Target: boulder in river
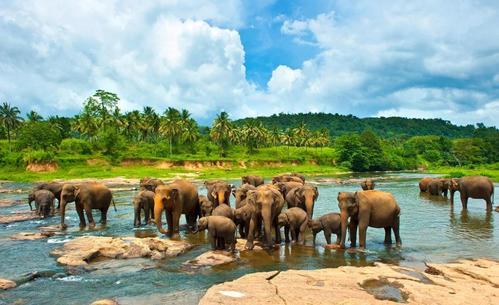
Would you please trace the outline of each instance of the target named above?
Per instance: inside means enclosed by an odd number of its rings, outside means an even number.
[[[15,282],[11,280],[5,279],[0,278],[0,289],[7,290],[16,287],[16,283]]]
[[[105,258],[112,259],[124,259],[146,257],[153,259],[161,259],[176,256],[189,250],[194,246],[184,241],[178,241],[166,239],[152,238],[116,237],[82,236],[67,242],[63,246],[52,251],[51,255],[58,257],[57,262],[64,265],[75,267],[82,266],[84,267],[94,260]]]
[[[373,266],[363,267],[346,266],[332,269],[304,270],[295,270],[253,273],[244,276],[234,281],[224,283],[211,287],[200,301],[199,305],[230,304],[285,304],[290,305],[297,304],[393,304],[397,302],[411,304],[475,304],[488,305],[497,304],[499,297],[499,261],[480,259],[475,261],[469,260],[462,260],[455,263],[441,264],[428,264],[428,269],[423,272],[408,268],[377,263]]]
[[[43,232],[20,232],[10,236],[10,239],[15,240],[35,240],[47,238],[56,234],[53,232],[45,232],[41,231]]]
[[[8,199],[0,199],[0,207],[7,207],[15,205],[26,204],[26,200],[22,201],[24,200]]]
[[[33,211],[27,211],[25,212],[18,212],[10,214],[4,215],[0,215],[0,224],[6,224],[15,222],[31,220],[35,219],[39,219],[39,216]]]
[[[194,270],[206,267],[210,267],[230,263],[236,261],[237,257],[231,253],[226,251],[219,250],[209,251],[202,254],[193,259],[183,263],[183,270]]]

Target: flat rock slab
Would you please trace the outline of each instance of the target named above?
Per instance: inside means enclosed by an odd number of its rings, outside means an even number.
[[[210,267],[214,266],[221,265],[233,262],[237,260],[237,257],[231,253],[226,251],[220,251],[217,250],[213,251],[209,251],[202,254],[193,259],[183,263],[183,269],[192,271],[195,270],[206,267]]]
[[[331,269],[307,270],[292,270],[281,272],[265,272],[249,274],[234,281],[228,282],[211,287],[200,301],[199,305],[230,304],[270,304],[274,305],[283,304],[291,305],[312,304],[396,304],[393,302],[401,302],[409,304],[439,304],[444,305],[451,304],[490,305],[499,303],[499,262],[481,259],[476,261],[466,260],[448,264],[429,264],[426,272],[419,272],[412,269],[378,263],[371,267],[355,267],[347,266]]]
[[[0,289],[6,290],[9,289],[16,287],[16,283],[13,281],[6,279],[4,279],[0,278]]]
[[[0,207],[9,207],[14,205],[27,204],[26,201],[21,200],[9,199],[0,199]]]
[[[20,232],[10,236],[11,241],[12,240],[35,240],[47,238],[56,234],[53,232]]]
[[[65,243],[63,246],[52,251],[51,255],[58,257],[57,262],[63,265],[74,267],[80,266],[85,267],[94,260],[105,258],[112,259],[124,259],[146,257],[153,259],[161,259],[169,257],[174,257],[189,250],[194,246],[184,241],[177,241],[165,239],[153,238],[117,237],[82,236]]]
[[[254,244],[254,246],[252,250],[249,250],[245,248],[247,240],[245,239],[237,239],[235,248],[240,252],[249,251],[255,251],[264,250],[261,243],[259,241],[255,241]]]
[[[0,224],[6,224],[15,222],[31,220],[35,219],[39,219],[39,216],[34,212],[29,211],[25,212],[20,212],[4,215],[0,215]]]

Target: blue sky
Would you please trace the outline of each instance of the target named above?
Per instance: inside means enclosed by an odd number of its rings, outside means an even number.
[[[99,88],[115,92],[121,97],[120,107],[124,110],[139,109],[148,104],[161,112],[169,106],[188,109],[202,124],[208,124],[217,112],[225,110],[234,118],[285,112],[329,112],[362,116],[398,116],[428,118],[440,117],[458,124],[474,124],[478,122],[499,126],[499,2],[486,0],[424,1],[346,1],[275,1],[271,0],[245,1],[234,0],[220,1],[131,1],[72,1],[38,0],[14,1],[0,0],[0,101],[7,101],[20,107],[23,113],[33,109],[44,115],[72,115],[78,112],[85,98]]]

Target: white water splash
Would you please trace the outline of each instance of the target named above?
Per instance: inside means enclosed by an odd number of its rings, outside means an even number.
[[[49,239],[48,238],[47,243],[54,243],[56,244],[61,243],[65,243],[72,240],[72,239]]]
[[[219,293],[225,296],[237,298],[240,298],[245,296],[245,294],[237,291],[219,291]]]

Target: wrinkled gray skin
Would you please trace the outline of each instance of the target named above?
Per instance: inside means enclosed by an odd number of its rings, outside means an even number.
[[[463,209],[467,209],[468,198],[483,199],[486,203],[486,210],[491,212],[494,198],[494,186],[492,182],[488,177],[480,176],[470,176],[457,179],[451,179],[450,184],[450,188],[451,192],[450,197],[452,206],[454,203],[454,193],[459,190]]]
[[[85,211],[89,223],[89,227],[95,227],[95,223],[92,214],[92,209],[97,209],[101,211],[101,223],[106,225],[107,217],[107,212],[112,200],[112,195],[110,190],[105,186],[101,184],[87,183],[89,184],[81,184],[77,185],[73,184],[64,184],[61,194],[61,207],[60,211],[61,215],[61,228],[66,228],[65,219],[65,213],[66,203],[75,202],[76,210],[80,220],[80,227],[85,227],[86,223],[83,212]]]
[[[264,184],[264,178],[260,176],[253,176],[249,175],[251,176],[244,176],[241,178],[243,186],[245,184],[249,184],[253,186],[257,187]]]
[[[248,234],[249,230],[250,222],[251,218],[255,212],[254,207],[253,205],[243,204],[240,208],[236,208],[234,211],[234,219],[235,223],[239,226],[239,234],[241,238],[246,238]],[[243,201],[246,202],[246,200]]]
[[[286,243],[290,243],[289,234],[291,232],[291,238],[292,242],[302,245],[304,244],[305,232],[307,228],[308,218],[307,213],[301,208],[294,207],[286,210],[282,212],[278,215],[278,223],[279,227],[284,227],[285,235],[285,239]]]
[[[141,222],[140,218],[141,210],[145,211],[144,212],[144,223],[149,224],[153,223],[154,203],[154,199],[155,193],[151,191],[147,190],[142,190],[135,196],[133,200],[134,210],[134,226],[137,227],[141,226]]]
[[[62,183],[54,182],[50,182],[48,183],[41,183],[35,186],[34,190],[47,190],[53,193],[54,197],[58,200],[58,205],[57,209],[61,208],[60,207],[61,202],[60,201],[63,184]]]
[[[365,180],[361,182],[361,188],[364,190],[374,190],[375,186],[375,184],[373,180],[371,179],[365,179]]]
[[[307,183],[299,187],[294,188],[290,190],[287,194],[285,198],[289,208],[294,207],[298,207],[306,211],[310,220],[313,216],[313,212],[315,201],[317,200],[319,193],[317,187],[311,184]]]
[[[263,223],[264,231],[264,247],[269,249],[273,248],[273,243],[271,231],[274,227],[276,237],[275,242],[280,245],[281,241],[281,236],[279,227],[277,222],[277,218],[281,211],[284,205],[284,199],[279,191],[273,185],[263,185],[254,190],[248,192],[247,203],[253,205],[254,211],[250,221],[250,226],[247,238],[246,248],[250,250],[253,249],[255,236],[257,232],[259,220]]]
[[[232,190],[233,186],[222,180],[214,180],[210,181],[205,181],[204,184],[207,190],[207,196],[210,201],[214,203],[214,208],[223,203],[230,206],[230,197]]]
[[[245,183],[238,187],[233,189],[232,192],[235,198],[235,207],[236,209],[242,207],[246,202],[245,200],[247,196],[247,192],[250,190],[254,190],[257,188],[256,187],[250,184]]]
[[[214,207],[213,203],[205,196],[203,195],[198,195],[201,212],[201,217],[211,216],[213,211]]]
[[[236,226],[232,220],[226,217],[222,216],[207,216],[199,219],[198,224],[198,230],[201,231],[208,229],[208,233],[211,245],[213,250],[223,250],[227,249],[227,245],[229,246],[229,250],[233,252],[235,251],[235,246],[236,240],[235,236]]]
[[[212,215],[215,216],[223,216],[228,218],[232,220],[234,220],[234,211],[231,207],[227,206],[229,205],[221,204],[213,210]]]
[[[142,190],[146,190],[154,192],[158,185],[164,185],[164,183],[162,180],[154,178],[149,177],[145,177],[140,180],[140,189]]]
[[[397,245],[401,245],[401,239],[399,233],[400,217],[400,208],[392,194],[386,192],[375,190],[361,191],[353,193],[349,192],[339,192],[337,198],[339,207],[341,212],[340,216],[341,220],[341,240],[340,247],[345,249],[346,229],[349,217],[350,219],[350,236],[351,246],[355,248],[357,227],[359,228],[359,245],[361,249],[365,249],[367,227],[385,228],[385,244],[391,244],[391,230],[393,229]]]
[[[29,204],[30,206],[30,210],[32,210],[31,202],[34,201],[35,205],[36,212],[42,219],[49,216],[53,216],[55,213],[55,208],[54,203],[55,197],[51,191],[45,190],[35,190],[30,193],[28,197]]]
[[[273,177],[272,180],[272,184],[275,184],[279,182],[298,182],[304,184],[305,182],[305,178],[303,175],[295,173],[290,173],[292,174],[285,174]]]
[[[285,199],[288,193],[288,192],[295,188],[303,186],[303,183],[299,182],[278,182],[274,184],[279,190]]]
[[[327,244],[331,244],[331,236],[333,233],[337,236],[336,243],[338,245],[340,245],[341,239],[341,219],[339,213],[329,213],[322,216],[317,219],[311,220],[308,221],[308,227],[312,230],[314,238],[314,245],[316,240],[316,236],[319,232],[324,231],[324,236],[326,240]]]
[[[430,195],[436,196],[440,196],[442,195],[447,196],[448,190],[450,186],[450,180],[448,179],[433,179],[433,180],[429,182],[426,189]]]

